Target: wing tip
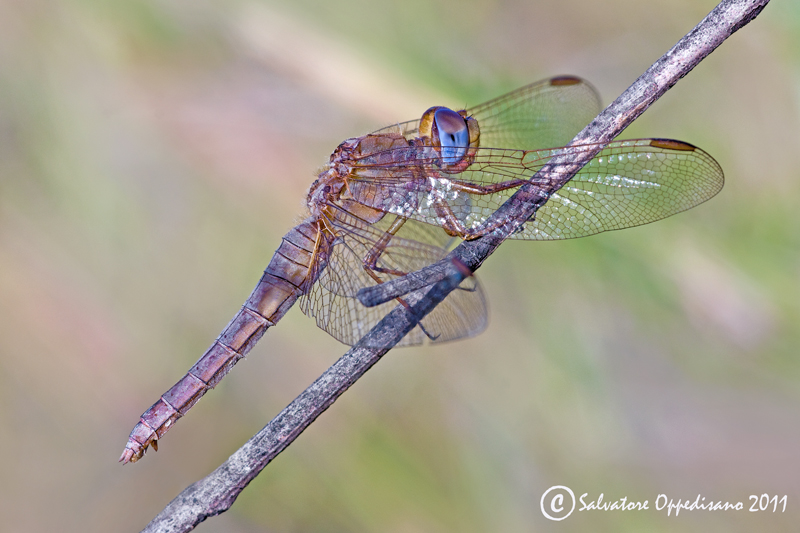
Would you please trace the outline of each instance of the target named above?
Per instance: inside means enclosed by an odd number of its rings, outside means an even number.
[[[696,151],[697,147],[689,143],[682,141],[670,139],[665,139],[655,138],[650,140],[649,145],[658,148],[680,151]]]
[[[583,83],[582,79],[578,77],[569,75],[563,75],[561,76],[557,76],[550,79],[549,82],[551,86],[566,86],[575,85]]]

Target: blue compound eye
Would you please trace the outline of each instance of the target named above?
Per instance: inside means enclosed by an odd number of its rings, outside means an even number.
[[[467,125],[465,121],[458,113],[446,108],[441,108],[435,111],[434,118],[435,124],[438,131],[439,140],[441,148],[441,155],[443,162],[447,165],[453,165],[458,163],[465,156],[469,143],[469,134]]]

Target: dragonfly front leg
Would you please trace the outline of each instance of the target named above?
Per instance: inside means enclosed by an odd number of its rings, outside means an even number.
[[[448,235],[467,240],[471,240],[484,235],[503,224],[499,221],[488,226],[482,225],[477,228],[468,228],[455,214],[445,198],[441,195],[437,195],[432,202],[442,227]],[[512,189],[518,188],[529,181],[524,179],[514,179],[487,185],[481,185],[458,180],[447,179],[447,191],[456,191],[473,195],[482,196],[489,195]]]
[[[457,218],[452,209],[445,199],[441,198],[436,198],[433,203],[437,215],[441,221],[441,226],[448,235],[460,238],[464,240],[471,240],[482,236],[492,231],[498,227],[504,224],[504,221],[498,220],[489,225],[483,224],[477,228],[469,228],[464,225],[462,221]]]

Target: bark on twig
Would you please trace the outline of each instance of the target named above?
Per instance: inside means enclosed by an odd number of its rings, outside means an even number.
[[[186,532],[207,518],[225,512],[252,479],[305,429],[463,280],[463,269],[453,265],[454,257],[473,272],[510,235],[527,220],[547,201],[548,195],[530,183],[522,187],[492,216],[508,221],[490,234],[473,241],[463,242],[443,261],[400,279],[380,285],[367,293],[364,299],[373,302],[387,301],[412,290],[433,286],[409,308],[398,306],[266,426],[212,473],[187,488],[165,507],[143,531],[150,532]],[[757,16],[770,0],[724,0],[688,34],[654,64],[629,88],[573,139],[572,144],[599,143],[596,151],[582,151],[579,156],[550,161],[557,166],[543,168],[551,175],[558,171],[562,186],[587,162],[654,102],[733,33]]]

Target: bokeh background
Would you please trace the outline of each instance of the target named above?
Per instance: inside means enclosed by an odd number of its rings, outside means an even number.
[[[116,462],[136,418],[195,361],[245,300],[282,236],[300,217],[305,190],[340,140],[416,116],[429,106],[474,104],[526,83],[557,74],[576,74],[593,81],[607,104],[716,5],[709,0],[375,1],[198,1],[0,0],[0,527],[1,531],[138,531],[178,493],[221,463],[346,350],[295,308],[142,462],[123,467]],[[660,223],[569,242],[505,244],[480,271],[491,305],[490,327],[478,338],[448,345],[392,351],[251,484],[228,513],[199,525],[199,531],[384,531],[795,531],[800,511],[800,3],[776,0],[644,114],[624,135],[672,137],[701,146],[718,159],[726,173],[726,188],[709,203]],[[788,495],[786,513],[758,512],[582,512],[556,524],[541,517],[538,499],[551,485],[567,485],[590,499],[653,501],[660,492],[677,499],[749,502],[750,494]]]

